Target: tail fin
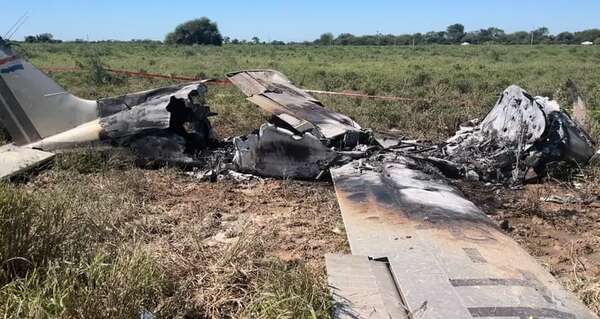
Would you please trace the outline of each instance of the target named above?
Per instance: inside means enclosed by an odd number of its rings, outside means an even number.
[[[31,64],[18,56],[4,40],[0,37],[0,121],[10,134],[17,145],[29,144],[70,129],[98,118],[96,101],[84,100],[70,94],[54,81]]]

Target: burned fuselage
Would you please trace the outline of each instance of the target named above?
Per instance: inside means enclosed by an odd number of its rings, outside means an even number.
[[[191,165],[200,163],[195,155],[215,142],[216,136],[208,118],[215,115],[203,102],[207,87],[200,82],[162,88],[110,98],[96,100],[97,119],[31,144],[30,147],[50,151],[67,148],[73,148],[106,143],[114,146],[128,148],[144,163],[165,163],[183,165]]]
[[[201,83],[193,83],[188,85],[170,87],[113,98],[98,100],[99,112],[103,115],[99,121],[102,128],[100,139],[110,141],[116,145],[131,148],[137,156],[150,161],[160,161],[181,164],[194,164],[198,160],[194,157],[198,152],[205,149],[216,141],[216,135],[208,118],[215,115],[203,102],[206,91],[205,85]]]

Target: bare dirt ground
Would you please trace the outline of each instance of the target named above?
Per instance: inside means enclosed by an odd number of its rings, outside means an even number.
[[[172,180],[159,175],[154,178],[154,187],[161,189],[154,195],[162,198],[156,203],[163,212],[143,221],[159,235],[153,238],[157,247],[170,247],[179,245],[189,239],[194,227],[209,227],[208,231],[203,232],[206,238],[202,239],[203,243],[210,247],[216,247],[238,241],[241,235],[250,230],[256,230],[269,241],[269,253],[287,262],[300,260],[318,266],[323,266],[323,257],[326,253],[345,251],[347,246],[341,217],[332,185],[326,182],[316,183],[276,180],[268,180],[245,182],[223,181],[215,183],[197,181],[193,178],[179,176]]]

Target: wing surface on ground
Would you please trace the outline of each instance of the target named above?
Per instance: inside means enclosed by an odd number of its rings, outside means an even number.
[[[6,145],[0,147],[0,180],[14,176],[20,173],[35,167],[48,161],[54,157],[54,154],[33,149],[14,146],[15,145]]]
[[[517,318],[521,319],[540,318],[572,319],[577,318],[597,318],[576,298],[564,289],[557,280],[513,240],[501,232],[487,216],[445,179],[428,170],[427,165],[408,158],[400,158],[381,162],[379,166],[361,164],[356,162],[331,170],[351,249],[353,256],[332,255],[327,257],[329,283],[336,302],[335,314],[337,318],[401,318],[406,315],[416,318]]]

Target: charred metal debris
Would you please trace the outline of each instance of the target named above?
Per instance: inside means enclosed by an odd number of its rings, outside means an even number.
[[[198,82],[189,84],[173,86],[116,97],[98,100],[98,109],[101,129],[100,140],[108,140],[115,146],[128,147],[134,152],[144,165],[163,164],[175,164],[187,166],[203,165],[205,161],[201,155],[203,150],[220,145],[208,117],[217,115],[206,106],[204,99],[207,89],[203,83]]]
[[[251,134],[219,141],[208,119],[215,115],[204,103],[206,88],[202,82],[134,94],[99,101],[102,116],[112,115],[102,120],[103,134],[115,144],[132,148],[140,157],[149,161],[177,163],[198,168],[191,174],[210,181],[229,177],[235,180],[249,180],[249,174],[267,177],[305,179],[319,179],[329,174],[329,169],[358,160],[355,164],[362,169],[382,170],[381,163],[408,157],[418,162],[427,171],[433,170],[450,178],[464,178],[496,183],[517,184],[536,179],[558,168],[576,168],[586,165],[595,154],[595,144],[582,126],[561,109],[557,102],[541,97],[533,97],[517,86],[511,86],[503,92],[495,106],[483,120],[473,120],[463,124],[455,136],[440,144],[382,136],[362,127],[347,116],[327,109],[316,99],[294,85],[282,73],[272,70],[256,70],[231,73],[227,76],[251,101],[272,116],[260,129]],[[581,114],[582,99],[578,97],[579,109]],[[151,134],[137,134],[143,131]]]

